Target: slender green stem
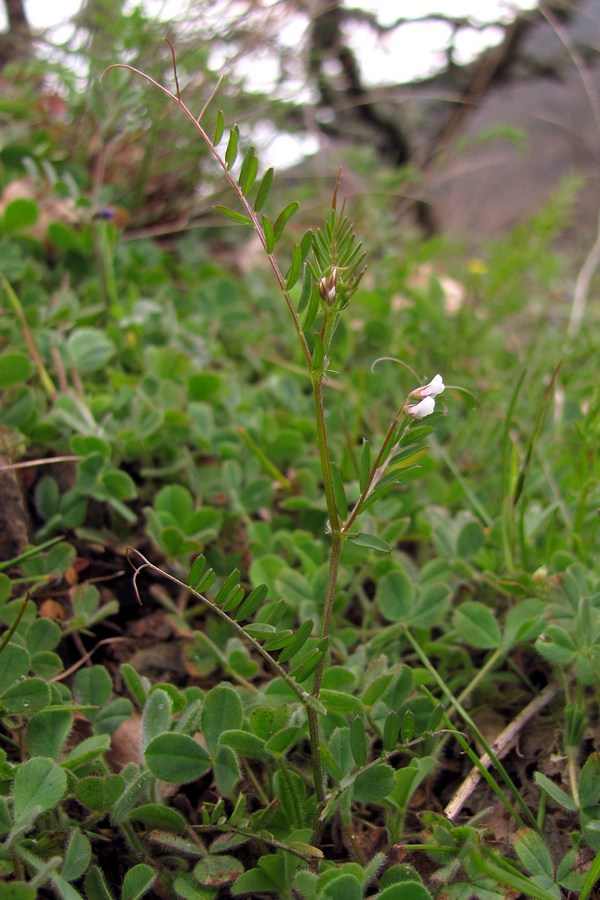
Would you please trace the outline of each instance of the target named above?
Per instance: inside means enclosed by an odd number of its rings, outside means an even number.
[[[332,534],[332,544],[330,554],[328,579],[324,603],[321,630],[321,637],[329,636],[340,559],[344,538],[339,529],[339,520],[334,497],[323,403],[321,378],[314,377],[313,382],[313,392],[319,449],[327,507]],[[320,836],[320,811],[325,801],[325,793],[323,773],[320,756],[320,737],[317,711],[312,707],[308,707],[307,711],[311,749],[311,762],[318,805],[315,821],[314,839],[317,844]],[[323,654],[315,672],[311,696],[318,700],[326,660]]]
[[[313,396],[318,444],[327,509],[332,536],[332,542],[330,554],[328,579],[324,603],[321,627],[321,637],[328,637],[330,628],[342,545],[344,539],[339,530],[339,517],[335,501],[328,446],[322,388],[322,373],[314,372],[312,378]],[[320,738],[318,717],[315,709],[308,707],[307,711],[311,749],[311,762],[318,805],[315,823],[314,840],[318,843],[321,828],[320,819],[320,811],[325,801],[324,779],[320,756]],[[323,654],[315,672],[311,695],[318,700],[326,660]]]
[[[402,852],[418,852],[422,851],[428,853],[456,853],[456,847],[443,844],[423,843],[412,844],[402,842]]]
[[[258,840],[270,847],[289,853],[298,858],[307,862],[312,862],[316,859],[322,858],[322,853],[315,847],[311,847],[311,855],[304,853],[299,849],[276,839],[272,835],[240,826],[233,825],[228,822],[222,825],[197,825],[191,826],[198,832],[203,832],[212,833],[216,830],[220,830],[224,833],[231,833],[247,837],[254,840]]]
[[[382,445],[369,473],[367,480],[359,498],[347,519],[343,524],[342,531],[348,533],[367,499],[384,473],[386,466],[386,460],[394,444],[401,440],[406,430],[407,425],[400,436],[395,437],[397,426],[405,410],[405,404],[401,405],[389,427]]]
[[[480,682],[495,668],[507,652],[501,647],[492,653],[486,662],[478,671],[474,677],[470,680],[468,685],[457,698],[459,703],[463,704],[474,691]]]
[[[104,304],[106,309],[115,308],[118,303],[118,294],[114,263],[114,236],[111,232],[115,226],[111,223],[103,221],[94,221],[93,226],[93,238],[100,279],[101,290],[104,296]]]
[[[318,805],[315,814],[315,823],[313,835],[313,842],[318,845],[324,824],[321,814],[326,801],[323,772],[320,755],[320,740],[318,716],[315,708],[308,706],[307,711],[311,749],[311,762]],[[321,637],[329,637],[340,559],[344,537],[338,530],[332,534],[332,544],[329,563],[329,570],[321,628]],[[325,665],[326,658],[324,653],[316,669],[313,682],[312,697],[318,701]]]
[[[227,658],[215,643],[201,630],[195,630],[196,639],[204,645],[215,658],[224,672],[242,687],[255,694],[260,694],[259,689],[245,678],[229,666]]]
[[[570,746],[566,748],[569,782],[573,799],[576,804],[579,805],[578,780],[577,754],[579,748],[571,747]]]
[[[317,437],[324,487],[329,523],[332,533],[339,531],[339,516],[335,502],[328,446],[322,388],[322,374],[313,373],[312,383],[313,397],[317,430]]]
[[[254,649],[276,673],[294,692],[306,710],[309,729],[309,739],[311,747],[311,762],[315,791],[320,809],[325,799],[323,772],[320,756],[319,732],[317,711],[319,707],[317,694],[310,695],[302,689],[281,665],[263,648],[261,644],[244,630],[241,626],[207,598],[172,575],[155,566],[138,551],[134,551],[143,562],[135,565],[134,585],[137,591],[136,580],[141,571],[147,568],[182,588],[187,590],[203,602],[204,606],[228,624],[238,633],[239,637],[248,642]]]
[[[13,558],[0,563],[0,572],[10,568],[18,566],[21,562],[32,557],[40,554],[51,547],[64,540],[64,535],[58,535],[38,545],[27,548],[24,552]]]
[[[120,821],[119,826],[123,834],[125,839],[137,856],[138,858],[142,859],[146,858],[144,847],[132,826],[128,822]]]
[[[465,495],[469,501],[474,512],[487,527],[491,527],[493,523],[493,519],[481,503],[470,487],[459,468],[455,463],[446,449],[434,435],[430,435],[430,440],[432,448],[442,460],[451,473],[457,484],[459,484]]]
[[[503,546],[505,567],[510,573],[514,573],[515,568],[514,557],[514,508],[511,497],[507,495],[503,498],[502,507],[501,520],[502,542]]]
[[[4,650],[18,627],[24,614],[30,600],[30,595],[28,591],[23,601],[22,605],[16,618],[12,625],[3,637],[2,641],[0,643],[0,654]]]
[[[329,356],[331,342],[339,314],[334,308],[329,308],[325,310],[321,332],[321,335],[325,359]]]
[[[591,896],[591,892],[597,882],[600,878],[600,853],[598,853],[595,858],[588,872],[582,888],[579,900],[587,900]]]
[[[452,731],[452,722],[448,715],[444,714],[442,720],[448,728],[465,754],[471,761],[474,767],[478,769],[482,778],[486,781],[493,792],[519,827],[525,827],[525,823],[521,817],[518,811],[513,805],[503,791],[501,787],[485,766],[482,766],[480,759],[471,747],[469,743],[460,731]],[[537,830],[537,822],[529,812],[528,819],[534,822]]]
[[[256,792],[259,799],[265,808],[269,806],[270,801],[261,784],[260,781],[255,774],[249,761],[242,757],[241,762],[246,776],[252,784]]]
[[[523,875],[513,866],[509,862],[498,855],[487,852],[483,853],[473,848],[470,855],[471,860],[478,870],[499,882],[510,887],[521,895],[536,900],[552,900],[557,896],[537,884],[529,878]]]
[[[343,535],[339,532],[334,532],[332,536],[332,543],[329,567],[328,580],[322,618],[321,633],[321,637],[329,637],[334,601],[342,547],[345,539]],[[315,672],[312,691],[312,696],[318,699],[325,665],[325,655],[323,655]]]
[[[11,854],[12,857],[15,862],[19,859],[18,869],[16,868],[15,874],[24,872],[20,861],[25,863],[27,867],[35,873],[29,878],[28,883],[34,890],[39,886],[44,884],[52,875],[57,873],[63,862],[62,856],[53,856],[48,859],[43,859],[31,852],[28,848],[24,846],[23,842],[18,842]]]
[[[495,768],[518,804],[532,827],[537,830],[537,823],[529,808],[517,789],[505,768],[490,746],[472,718],[452,693],[431,662],[409,630],[405,628],[404,634],[418,656],[421,662],[432,676],[444,694],[470,729],[473,735],[479,742],[493,763]],[[488,780],[487,770],[481,766],[478,757],[474,756],[474,763],[480,771],[482,776]],[[472,752],[465,741],[465,748],[470,756]],[[463,740],[457,733],[457,739],[461,745]]]
[[[246,447],[257,459],[264,469],[273,479],[279,483],[284,490],[288,491],[292,491],[292,483],[278,468],[255,442],[251,437],[243,426],[237,425],[236,429]]]
[[[314,787],[318,803],[317,811],[315,821],[318,821],[320,809],[325,801],[325,789],[320,750],[320,740],[319,725],[317,712],[312,706],[306,707],[309,730],[309,739],[311,750],[310,756]]]
[[[37,369],[42,386],[50,398],[54,398],[58,392],[44,364],[31,333],[24,310],[18,297],[11,285],[2,272],[0,272],[0,283],[3,287],[10,304],[18,319],[22,330],[23,336],[33,362]]]
[[[466,688],[458,695],[457,701],[460,705],[464,704],[480,682],[489,674],[506,654],[502,648],[498,648],[470,681]],[[454,732],[448,732],[440,742],[438,753],[443,748],[450,738],[454,736]],[[446,714],[450,722],[454,710],[450,707]]]
[[[536,820],[538,824],[538,829],[541,833],[543,832],[546,809],[547,797],[544,791],[540,791]]]
[[[301,703],[308,709],[314,703],[310,695],[300,687],[297,683],[269,652],[237,622],[229,617],[225,612],[207,598],[176,577],[156,566],[146,559],[141,552],[135,549],[135,553],[143,562],[133,564],[135,569],[134,580],[134,587],[137,593],[137,578],[144,569],[148,569],[177,585],[202,601],[204,606],[224,621],[228,623],[241,639],[249,643],[253,648],[277,674],[281,677],[297,696]]]

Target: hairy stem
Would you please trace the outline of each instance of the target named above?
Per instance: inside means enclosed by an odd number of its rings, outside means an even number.
[[[314,373],[312,381],[313,397],[317,430],[317,437],[324,488],[330,529],[334,533],[339,530],[339,516],[335,502],[328,445],[322,387],[322,374]]]
[[[329,565],[329,570],[321,629],[321,637],[329,637],[338,574],[340,562],[341,552],[345,538],[343,534],[338,531],[332,533],[332,544]],[[311,695],[318,699],[325,665],[325,653],[316,668]]]
[[[156,566],[146,559],[141,552],[135,549],[135,555],[144,562],[133,564],[135,569],[134,586],[137,594],[137,578],[144,569],[148,569],[191,593],[195,597],[202,601],[204,606],[228,624],[242,640],[250,644],[253,648],[275,672],[291,688],[306,709],[311,705],[311,698],[288,673],[258,641],[244,630],[242,626],[225,612],[203,595],[176,577]]]
[[[322,388],[322,373],[314,373],[312,381],[317,435],[329,524],[332,531],[332,544],[330,553],[328,582],[324,602],[321,630],[321,637],[328,637],[330,628],[343,537],[339,530],[339,518],[335,502],[328,446]],[[315,829],[313,838],[317,844],[320,837],[320,812],[325,800],[324,779],[320,756],[320,737],[317,711],[309,706],[307,710],[311,749],[311,761],[315,790],[318,802],[315,820]],[[312,696],[318,700],[326,659],[323,653],[316,670],[313,683]]]
[[[318,817],[319,808],[325,803],[325,790],[323,772],[321,761],[320,748],[320,737],[317,711],[312,707],[307,707],[307,714],[309,730],[309,740],[311,748],[311,765],[313,773],[313,782],[318,803],[317,812]]]

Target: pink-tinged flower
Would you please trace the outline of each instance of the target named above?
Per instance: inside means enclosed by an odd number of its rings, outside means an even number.
[[[323,300],[329,305],[333,305],[336,299],[337,279],[337,269],[334,267],[329,275],[322,277],[318,283],[318,290]]]
[[[419,403],[412,405],[407,405],[405,408],[405,412],[409,415],[418,420],[422,419],[434,412],[435,406],[435,401],[433,396],[425,396]]]
[[[441,374],[437,374],[428,384],[418,388],[411,392],[410,396],[416,398],[422,399],[427,398],[435,398],[444,391],[445,387]]]

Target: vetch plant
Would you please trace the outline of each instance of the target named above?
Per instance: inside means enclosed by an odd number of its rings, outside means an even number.
[[[316,622],[304,622],[298,630],[277,625],[286,618],[286,601],[265,606],[267,586],[258,586],[246,597],[238,572],[232,572],[212,600],[205,595],[214,577],[201,556],[195,562],[188,581],[194,597],[228,623],[266,662],[302,705],[308,726],[313,788],[316,802],[312,823],[312,842],[318,846],[326,819],[340,808],[341,798],[353,784],[363,799],[383,798],[395,788],[395,772],[385,761],[400,739],[400,727],[387,726],[384,753],[368,764],[368,747],[356,749],[352,767],[333,761],[324,735],[337,721],[340,727],[348,715],[359,716],[354,722],[361,723],[365,704],[354,695],[323,686],[330,664],[331,626],[343,548],[346,543],[389,554],[390,545],[375,534],[358,530],[358,517],[399,484],[405,450],[412,456],[423,450],[429,429],[412,426],[435,410],[435,399],[446,387],[439,373],[427,384],[413,390],[399,406],[377,453],[372,457],[369,443],[364,440],[360,462],[358,496],[351,507],[348,501],[349,490],[330,449],[324,390],[335,350],[334,339],[339,320],[359,286],[365,270],[365,255],[345,212],[345,203],[339,204],[339,179],[332,198],[330,214],[321,229],[306,232],[293,246],[288,268],[280,269],[278,245],[299,204],[290,202],[273,220],[263,212],[273,183],[273,169],[268,169],[257,183],[259,165],[253,146],[247,150],[238,169],[239,127],[231,127],[224,152],[219,149],[225,133],[224,114],[218,113],[211,137],[204,123],[213,94],[198,117],[182,102],[174,59],[175,94],[145,74],[133,69],[179,105],[222,169],[242,211],[219,205],[217,209],[232,222],[252,228],[260,240],[289,314],[312,391],[318,451],[330,539],[328,570]],[[227,747],[242,754],[257,742],[241,736],[228,738]],[[138,554],[137,573],[154,566]],[[256,622],[241,626],[240,622],[256,614]],[[332,794],[332,776],[339,784]],[[339,802],[328,802],[331,796],[339,798]]]
[[[183,147],[159,92],[136,122],[136,79],[122,71],[111,95],[94,96],[107,165],[91,173],[61,152],[80,115],[28,144],[10,109],[2,120],[4,187],[33,165],[54,194],[78,200],[80,222],[48,226],[48,243],[26,230],[44,210],[41,201],[11,200],[0,218],[0,463],[2,511],[13,535],[1,534],[0,599],[0,876],[21,899],[49,893],[64,898],[264,896],[403,900],[593,896],[600,865],[597,737],[600,625],[597,537],[600,446],[596,331],[565,345],[557,250],[548,249],[561,223],[556,203],[472,265],[443,235],[428,243],[395,234],[393,253],[384,251],[402,178],[353,155],[349,165],[366,185],[354,213],[373,245],[371,278],[337,186],[322,228],[306,232],[295,201],[315,192],[316,182],[288,198],[221,113],[181,118],[210,136],[206,147]],[[181,183],[151,137],[157,125],[173,137],[172,149],[203,168],[203,194],[222,174],[232,204],[219,195],[217,213],[236,231],[225,242],[201,216],[163,243],[133,220],[122,237],[103,205],[122,202],[146,221],[177,227],[141,188],[155,182],[169,209],[179,207]],[[468,386],[447,420],[431,417],[459,360]],[[256,231],[268,264],[257,267],[243,231]],[[393,347],[412,376],[382,364],[381,347]],[[129,558],[145,605],[140,611],[125,566]],[[138,186],[124,196],[113,174]],[[458,307],[449,303],[449,280],[462,296]],[[470,396],[481,404],[478,416],[469,415]],[[114,154],[116,132],[128,155]]]
[[[60,639],[79,631],[87,634],[115,608],[92,583],[71,590],[72,614],[62,625],[39,626],[30,612],[7,608],[2,720],[14,751],[24,728],[30,761],[2,762],[7,799],[1,805],[5,839],[2,859],[30,892],[47,883],[60,897],[110,897],[98,848],[107,819],[140,864],[126,871],[122,896],[141,896],[151,888],[168,896],[199,897],[271,893],[277,896],[427,898],[442,884],[450,896],[497,896],[497,884],[543,899],[557,896],[554,883],[572,886],[572,856],[555,870],[535,840],[536,822],[468,709],[471,690],[455,697],[429,656],[451,667],[444,627],[462,578],[476,571],[488,534],[470,512],[451,518],[426,510],[438,559],[414,560],[397,547],[402,535],[414,542],[417,503],[403,511],[406,478],[426,456],[430,417],[445,386],[441,372],[396,401],[387,427],[365,421],[364,405],[344,439],[340,406],[330,392],[347,327],[342,320],[363,280],[366,258],[335,186],[329,214],[321,228],[288,238],[297,201],[270,215],[274,170],[262,173],[253,147],[240,156],[240,130],[218,112],[209,130],[211,96],[198,117],[181,100],[175,65],[175,93],[127,65],[175,102],[202,139],[236,197],[235,207],[216,206],[224,218],[257,234],[295,335],[305,380],[295,396],[312,403],[313,422],[303,430],[302,469],[286,468],[278,456],[297,446],[294,421],[272,439],[249,419],[216,424],[207,396],[227,401],[227,373],[191,367],[194,342],[178,325],[175,307],[141,299],[127,306],[127,342],[86,324],[70,338],[68,364],[82,377],[97,376],[96,395],[68,398],[62,387],[48,423],[59,432],[74,433],[71,450],[81,458],[76,482],[64,493],[49,475],[37,483],[35,497],[43,534],[83,525],[89,504],[108,503],[124,526],[136,518],[125,502],[144,496],[148,536],[173,564],[166,572],[136,549],[130,552],[138,590],[141,575],[165,579],[173,592],[157,591],[194,684],[181,688],[165,679],[155,684],[130,662],[120,666],[122,697],[102,665],[88,665],[76,673],[69,688],[43,682],[59,673],[59,659],[50,658]],[[488,754],[512,798],[480,762],[481,775],[523,830],[514,848],[525,873],[485,846],[484,832],[429,813],[422,817],[426,830],[410,852],[426,854],[438,873],[425,885],[411,864],[394,864],[368,836],[370,830],[405,846],[421,789],[439,766],[440,748],[453,737],[476,766],[477,756],[454,719],[457,713]],[[473,694],[516,645],[540,636],[532,623],[538,607],[500,621],[484,602],[460,598],[451,623],[469,632],[469,647],[493,653],[473,682]],[[114,774],[107,759],[110,737],[120,723],[139,721],[139,755]],[[586,843],[594,848],[597,793],[589,785],[597,767],[589,765],[566,809],[579,802]],[[231,522],[244,527],[250,553],[231,571],[223,548]],[[112,364],[124,351],[132,371],[111,371],[121,388],[117,395],[102,384],[101,362]],[[61,848],[33,848],[28,838],[42,815],[45,840],[60,833]],[[138,461],[148,478],[185,472],[187,484],[150,485],[139,477]],[[171,789],[190,784],[181,798],[201,797],[183,812],[168,803]],[[190,446],[211,457],[201,492]],[[74,714],[82,715],[90,736],[69,746]],[[206,317],[219,315],[225,292],[216,290]],[[32,773],[49,787],[47,795],[27,789]],[[114,467],[114,455],[131,463],[132,476]],[[118,315],[115,294],[105,311],[108,324]],[[551,626],[544,633],[561,651],[560,632]],[[29,577],[46,579],[48,566],[32,567]],[[130,374],[139,366],[144,375],[142,390]],[[146,347],[148,315],[156,342]],[[461,663],[473,664],[463,647]]]

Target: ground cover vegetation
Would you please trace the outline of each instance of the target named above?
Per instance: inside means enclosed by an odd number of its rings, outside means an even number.
[[[28,177],[44,191],[8,195],[0,221],[0,427],[5,528],[0,576],[0,873],[7,898],[155,897],[449,898],[591,898],[600,875],[600,772],[597,699],[600,676],[600,590],[598,580],[599,331],[587,310],[580,329],[572,316],[570,264],[552,243],[575,213],[569,184],[525,225],[473,257],[447,239],[399,241],[391,227],[393,212],[382,194],[356,218],[337,184],[310,229],[294,196],[280,200],[275,179],[211,93],[180,95],[176,74],[163,66],[165,88],[123,67],[106,73],[91,115],[102,120],[102,90],[123,116],[128,102],[151,103],[163,136],[174,116],[191,132],[184,159],[196,152],[226,185],[215,206],[232,247],[224,264],[214,257],[215,235],[188,231],[164,244],[147,235],[128,241],[110,192],[94,194],[94,180],[64,152],[73,124],[41,133],[29,120],[31,82],[23,82],[4,111],[2,170],[4,192]],[[230,261],[249,257],[248,232],[261,247],[262,261],[247,271]]]

